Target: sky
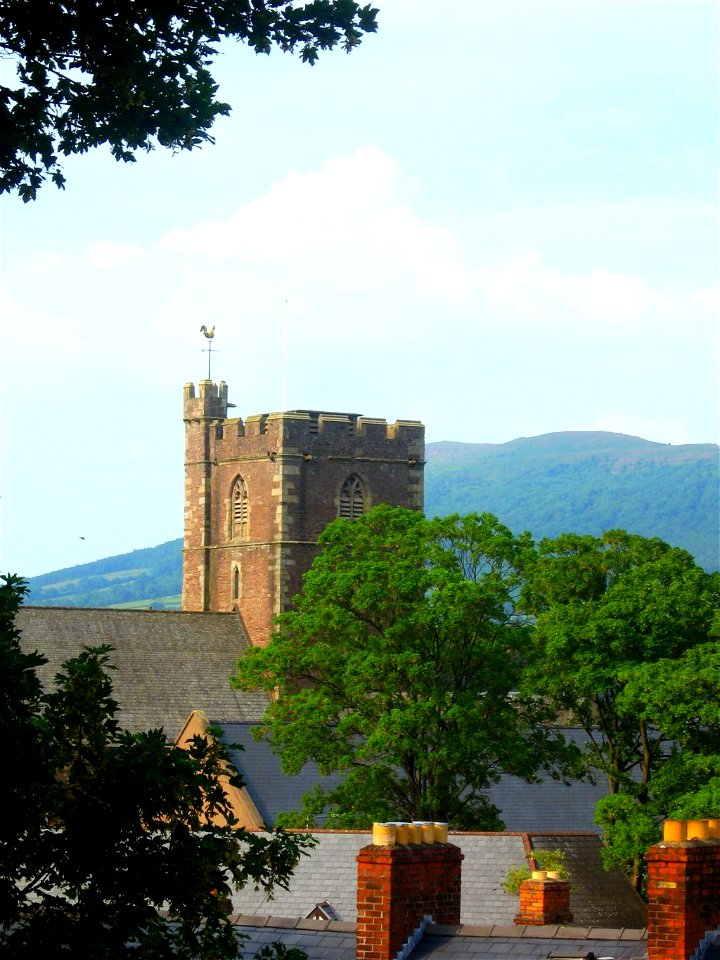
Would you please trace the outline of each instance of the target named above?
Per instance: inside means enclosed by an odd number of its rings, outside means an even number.
[[[379,29],[351,54],[327,52],[313,68],[281,52],[259,57],[240,45],[224,46],[213,71],[233,112],[214,127],[215,145],[178,156],[159,150],[120,165],[103,149],[66,161],[67,189],[46,186],[33,204],[9,196],[0,200],[1,492],[0,570],[30,576],[164,542],[182,535],[183,460],[182,385],[208,376],[200,324],[216,325],[211,378],[226,381],[238,416],[302,407],[424,421],[427,441],[496,442],[562,430],[608,430],[673,444],[718,443],[718,3],[624,0],[377,0]]]

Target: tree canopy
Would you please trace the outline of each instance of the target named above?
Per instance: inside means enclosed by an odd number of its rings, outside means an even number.
[[[523,609],[536,615],[535,641],[538,655],[524,676],[524,687],[539,694],[587,733],[587,763],[596,774],[607,777],[610,795],[600,802],[595,818],[604,831],[607,864],[621,864],[641,887],[643,852],[658,838],[659,823],[678,798],[698,786],[700,768],[718,748],[717,715],[705,704],[708,694],[716,704],[720,690],[717,672],[703,671],[703,684],[694,680],[700,650],[715,649],[711,663],[718,657],[712,640],[713,622],[718,605],[718,576],[702,571],[688,553],[660,541],[611,530],[599,538],[569,534],[540,543],[536,560],[529,568],[523,592]],[[706,759],[697,767],[701,753]]]
[[[13,618],[24,591],[22,581],[7,576],[0,581],[0,709],[5,739],[4,811],[0,821],[0,946],[7,957],[25,958],[70,956],[84,960],[125,957],[166,958],[237,957],[238,942],[224,905],[232,888],[249,882],[268,889],[286,882],[303,846],[303,837],[282,835],[266,838],[237,829],[218,776],[225,771],[221,748],[213,741],[195,737],[189,749],[169,748],[161,729],[133,735],[118,728],[108,669],[108,648],[89,649],[65,664],[54,692],[43,694],[34,671],[42,658],[21,651]],[[214,814],[225,826],[207,825]]]
[[[312,758],[324,773],[339,771],[345,779],[337,789],[309,799],[308,814],[324,808],[337,811],[333,824],[363,826],[373,819],[432,819],[448,821],[457,827],[497,828],[501,822],[485,791],[505,771],[532,780],[542,769],[557,774],[568,759],[563,740],[538,724],[549,715],[543,703],[534,697],[522,699],[514,695],[532,650],[532,627],[515,611],[520,570],[532,545],[528,534],[516,537],[489,514],[430,520],[411,510],[379,506],[353,523],[341,519],[331,524],[320,537],[321,552],[306,576],[294,610],[279,617],[277,633],[265,649],[252,649],[239,661],[234,683],[244,689],[280,690],[265,716],[262,732],[280,753],[284,771],[294,773]]]
[[[349,0],[313,0],[297,3],[286,0],[139,0],[101,0],[91,3],[49,1],[40,10],[23,0],[6,0],[0,9],[0,52],[8,68],[14,64],[17,80],[0,86],[0,192],[16,190],[25,201],[32,199],[47,176],[60,187],[64,182],[60,159],[106,143],[117,160],[134,161],[136,151],[152,149],[156,144],[176,150],[191,149],[212,140],[209,131],[216,117],[229,114],[231,106],[217,99],[218,89],[209,68],[223,38],[240,40],[259,53],[268,53],[274,48],[299,54],[303,61],[313,64],[321,52],[339,46],[349,51],[361,42],[363,35],[376,29],[376,10]]]

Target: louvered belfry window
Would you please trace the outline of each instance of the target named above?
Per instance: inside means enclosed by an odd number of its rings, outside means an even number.
[[[247,537],[248,515],[248,510],[247,491],[245,483],[241,477],[237,477],[233,486],[231,502],[231,531],[232,539],[244,539]]]
[[[357,520],[365,511],[365,495],[362,483],[359,477],[352,475],[343,482],[340,494],[339,515],[340,517],[351,520]]]

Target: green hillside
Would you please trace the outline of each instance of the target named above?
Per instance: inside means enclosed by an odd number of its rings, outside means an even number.
[[[182,553],[182,539],[176,539],[157,546],[141,549],[35,577],[29,580],[30,592],[29,603],[42,606],[123,607],[152,607],[156,609],[180,609]]]
[[[690,551],[706,570],[720,570],[720,448],[712,444],[672,446],[618,434],[595,432],[567,432],[517,439],[504,444],[434,443],[427,446],[425,506],[428,515],[489,511],[515,531],[530,530],[537,540],[568,531],[596,534],[616,526],[646,536],[656,536]],[[182,540],[176,539],[163,544],[32,578],[30,602],[36,605],[178,608],[180,604]]]
[[[720,478],[718,446],[711,444],[672,446],[612,433],[568,432],[514,440],[504,444],[463,444],[448,442],[427,445],[425,510],[429,515],[485,510],[495,514],[514,531],[529,529],[536,539],[555,536],[566,531],[594,534],[618,527],[646,536],[657,536],[674,545],[686,548],[707,570],[719,569]]]

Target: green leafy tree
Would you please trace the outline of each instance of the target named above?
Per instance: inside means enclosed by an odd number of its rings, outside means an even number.
[[[660,797],[664,814],[681,819],[715,817],[720,809],[720,644],[713,626],[709,642],[692,647],[680,657],[641,665],[628,675],[622,694],[623,710],[636,712],[655,728],[662,729],[673,742],[674,748],[660,768],[654,792]],[[720,575],[710,577],[716,605],[720,608]]]
[[[0,578],[0,722],[5,740],[3,762],[6,771],[12,771],[12,775],[4,777],[2,808],[0,819],[0,926],[17,917],[22,894],[16,882],[21,873],[25,849],[38,843],[43,797],[52,785],[52,778],[45,760],[43,744],[36,721],[42,701],[42,689],[35,670],[44,660],[38,653],[23,653],[19,643],[20,634],[13,621],[26,591],[25,581],[13,576]]]
[[[304,845],[303,837],[282,835],[266,838],[232,829],[235,822],[219,780],[224,756],[216,742],[197,737],[187,750],[168,747],[161,729],[133,735],[118,728],[108,671],[108,648],[89,649],[65,664],[53,693],[42,695],[34,670],[42,658],[21,652],[13,618],[24,589],[22,581],[5,577],[0,588],[0,675],[2,686],[2,717],[9,740],[4,759],[7,773],[4,790],[11,804],[0,819],[0,948],[7,957],[29,958],[174,958],[237,957],[238,942],[226,908],[231,888],[249,883],[269,889],[286,883]],[[225,826],[208,827],[211,816],[218,816]]]
[[[181,0],[102,0],[88,4],[51,0],[38,9],[21,0],[6,0],[0,9],[0,56],[15,65],[18,82],[0,86],[0,191],[17,190],[24,200],[32,200],[48,175],[59,187],[65,183],[59,159],[106,143],[117,160],[132,161],[137,151],[151,149],[157,144],[176,150],[191,149],[212,140],[209,130],[217,117],[229,114],[230,106],[217,99],[218,88],[209,69],[222,39],[242,40],[258,53],[269,53],[273,48],[298,53],[305,62],[314,63],[320,52],[340,45],[349,51],[360,43],[364,33],[376,30],[376,11],[351,0],[311,0],[297,4],[288,0],[244,0],[236,2]]]
[[[313,794],[308,814],[313,817],[328,807],[339,824],[361,826],[376,818],[438,819],[462,827],[499,827],[498,810],[487,800],[486,789],[505,771],[532,780],[542,768],[557,774],[565,759],[560,740],[539,724],[547,712],[538,698],[519,699],[514,694],[531,649],[532,628],[515,611],[521,568],[533,546],[528,534],[516,538],[490,514],[429,520],[415,511],[379,506],[355,522],[335,520],[319,538],[322,550],[304,580],[303,594],[295,599],[295,609],[279,617],[277,633],[265,649],[252,649],[239,661],[234,683],[244,689],[278,690],[259,730],[280,754],[285,772],[293,774],[312,758],[323,772],[340,771],[345,779],[337,789]]]
[[[696,724],[694,744],[691,736],[678,737],[680,725],[667,723],[665,708],[673,706],[657,685],[653,691],[661,698],[649,697],[660,662],[672,663],[675,671],[696,647],[709,641],[717,598],[717,579],[697,566],[690,555],[659,540],[630,535],[622,531],[610,531],[599,537],[568,535],[541,542],[523,594],[523,609],[536,615],[537,657],[525,677],[525,686],[545,698],[587,734],[586,762],[594,772],[607,777],[609,793],[596,810],[596,822],[604,828],[607,865],[622,865],[641,889],[644,851],[658,837],[658,825],[678,791],[682,792],[689,771],[687,761],[702,736]],[[704,693],[689,682],[686,697],[697,711]]]

